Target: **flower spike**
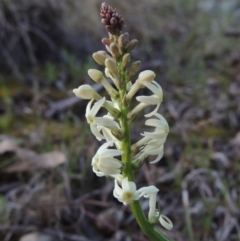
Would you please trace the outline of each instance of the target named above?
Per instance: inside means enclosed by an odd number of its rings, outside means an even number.
[[[95,52],[92,56],[95,61],[104,68],[104,72],[97,69],[89,69],[88,74],[93,81],[103,86],[105,92],[100,94],[93,89],[90,85],[83,85],[73,90],[74,94],[79,98],[90,100],[86,108],[85,116],[90,126],[91,131],[99,141],[106,141],[99,148],[93,157],[91,163],[93,172],[99,177],[107,176],[114,179],[114,185],[113,196],[121,203],[129,206],[133,214],[144,233],[151,241],[170,241],[165,235],[153,227],[158,223],[158,222],[169,231],[172,227],[172,222],[166,216],[162,215],[156,207],[158,188],[153,185],[137,189],[134,179],[134,172],[140,169],[146,159],[150,156],[157,156],[150,163],[152,164],[158,162],[163,156],[164,145],[169,131],[169,127],[167,122],[163,116],[158,113],[163,97],[162,88],[155,80],[156,74],[151,70],[145,70],[139,73],[136,79],[133,78],[139,71],[141,64],[141,60],[131,61],[131,52],[138,44],[138,40],[129,38],[128,32],[122,33],[123,28],[125,24],[123,18],[110,6],[103,2],[100,9],[101,21],[105,26],[108,32],[108,37],[103,38],[102,41],[107,51],[102,50]],[[140,112],[149,105],[155,108],[149,113],[145,114],[146,119],[145,125],[153,128],[153,131],[143,131],[141,139],[132,145],[131,140],[131,124]],[[139,200],[142,197],[149,199],[149,210],[147,218],[142,209]],[[136,96],[137,92],[142,88],[146,88],[152,92],[150,96]],[[139,103],[133,107],[131,101],[134,96]],[[102,111],[108,112],[101,115]]]

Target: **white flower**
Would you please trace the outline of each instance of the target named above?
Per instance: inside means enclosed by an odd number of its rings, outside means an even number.
[[[139,193],[139,197],[145,196],[143,197],[148,198],[149,198],[149,209],[148,218],[150,223],[156,223],[158,216],[156,212],[156,200],[157,192],[160,190],[154,186],[147,186],[149,187],[144,187],[140,188],[137,192]]]
[[[168,230],[171,230],[173,227],[173,225],[171,221],[168,217],[164,215],[160,215],[159,211],[156,208],[156,200],[157,192],[160,190],[154,186],[147,186],[149,187],[144,187],[139,189],[137,192],[139,193],[139,197],[145,196],[143,197],[148,198],[149,198],[149,208],[148,219],[150,223],[155,224],[157,224],[156,223],[158,219],[162,226]]]
[[[159,119],[150,119],[145,122],[146,125],[155,127],[155,131],[153,132],[144,132],[143,136],[147,139],[149,140],[146,145],[142,150],[145,154],[152,155],[158,155],[156,159],[153,161],[149,163],[153,163],[152,164],[157,162],[162,158],[163,154],[163,145],[166,140],[169,131],[169,127],[167,122],[163,116],[157,113],[154,115]]]
[[[86,116],[85,114],[88,123],[90,124],[90,128],[92,132],[96,137],[99,140],[105,139],[105,138],[100,132],[101,128],[98,127],[106,127],[110,129],[115,131],[119,131],[119,125],[112,119],[105,117],[96,117],[96,115],[101,107],[103,106],[106,101],[105,97],[104,97],[98,101],[94,104],[92,108],[91,107],[92,103],[94,100],[92,99],[88,104],[86,110]]]
[[[118,159],[114,158],[114,156],[119,156],[123,154],[123,151],[118,150],[114,149],[107,149],[108,147],[113,145],[113,142],[106,142],[99,148],[95,156],[93,157],[92,162],[93,170],[96,174],[98,176],[113,175],[120,174],[121,170],[122,164]]]
[[[144,104],[143,107],[150,105],[157,105],[155,109],[150,113],[145,115],[145,117],[149,117],[152,116],[157,113],[158,110],[162,101],[163,97],[162,89],[160,85],[155,81],[152,81],[152,83],[150,83],[147,81],[143,81],[143,84],[150,90],[154,93],[154,95],[148,96],[139,96],[135,98],[140,102]]]
[[[153,138],[151,139],[162,138],[163,136],[167,136],[169,131],[169,126],[166,120],[163,116],[158,113],[154,114],[158,119],[150,119],[145,122],[146,125],[155,127],[156,128],[154,132],[144,132],[143,136],[147,136]]]
[[[107,125],[103,126],[98,125],[98,130],[101,131],[102,131],[102,133],[107,142],[112,141],[114,141],[115,144],[118,149],[120,149],[121,145],[121,142],[112,134],[112,130],[117,130],[119,129],[120,131],[120,128],[117,122],[115,122],[113,117],[108,114],[109,115],[104,115],[103,118],[108,119],[113,122],[115,123],[113,124],[112,122],[112,127],[108,126],[109,127],[105,126]]]
[[[136,185],[134,182],[128,181],[128,177],[125,177],[122,181],[121,186],[122,186],[121,188],[118,184],[118,182],[115,178],[115,186],[113,194],[121,203],[122,201],[124,205],[126,205],[133,202],[134,200],[138,200],[139,199],[139,195],[137,191],[136,190]]]
[[[102,139],[104,138],[98,130],[94,121],[99,110],[103,105],[106,99],[104,96],[103,98],[98,101],[93,105],[92,109],[91,110],[91,106],[94,100],[93,98],[88,104],[86,108],[86,114],[85,114],[87,121],[90,125],[90,128],[92,132],[98,139]]]
[[[106,115],[102,117],[96,117],[94,118],[94,122],[97,126],[102,127],[106,127],[112,130],[118,130],[119,128],[119,124],[118,126],[117,121],[116,123],[112,117],[112,119],[110,118]]]
[[[142,146],[138,159],[143,159],[150,155],[157,155],[156,159],[155,159],[149,163],[153,164],[157,162],[162,158],[163,154],[163,145],[166,140],[169,131],[169,127],[167,122],[163,116],[156,112],[155,116],[159,119],[150,119],[145,122],[146,125],[155,127],[155,131],[153,132],[144,132],[142,135],[144,136],[140,141],[136,143],[136,146]]]

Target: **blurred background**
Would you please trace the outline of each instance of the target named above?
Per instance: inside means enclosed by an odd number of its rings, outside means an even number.
[[[0,241],[52,241],[56,240],[69,241],[147,241],[146,237],[141,233],[129,209],[112,197],[113,183],[110,179],[96,177],[91,168],[91,159],[100,145],[91,134],[84,118],[87,101],[76,99],[71,90],[84,83],[94,84],[87,75],[88,68],[99,68],[91,56],[93,52],[105,49],[100,40],[108,35],[100,21],[99,11],[101,0],[1,0],[0,5]],[[175,226],[171,232],[159,228],[177,241],[240,241],[240,58],[240,3],[236,0],[137,0],[125,1],[110,0],[106,3],[116,8],[120,15],[124,17],[126,25],[124,30],[130,33],[130,39],[137,38],[140,44],[132,53],[132,60],[142,60],[141,70],[150,69],[156,71],[158,83],[163,87],[164,99],[159,112],[169,121],[170,132],[166,143],[164,156],[160,162],[155,165],[149,165],[148,160],[136,175],[137,187],[155,184],[160,190],[158,201],[162,213],[168,216]],[[132,142],[138,141],[139,133],[144,131],[144,115],[137,118],[132,131]],[[148,202],[143,200],[142,207],[148,212]]]

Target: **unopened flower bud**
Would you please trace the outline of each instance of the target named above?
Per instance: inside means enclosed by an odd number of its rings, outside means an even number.
[[[141,61],[135,61],[135,63],[134,61],[130,67],[127,72],[129,76],[130,77],[134,76],[138,70],[139,70],[141,65]]]
[[[118,72],[116,63],[111,59],[107,58],[105,61],[105,64],[108,69],[108,70],[110,73],[114,78],[115,79],[118,81],[120,80],[120,77]]]
[[[128,43],[129,39],[129,35],[126,31],[126,33],[120,35],[118,39],[118,46],[121,48],[126,47],[124,46]]]
[[[80,86],[76,89],[73,90],[73,92],[78,98],[85,99],[93,99],[98,100],[102,98],[90,85],[82,85]]]
[[[100,51],[96,52],[92,55],[94,60],[100,65],[104,65],[105,61],[106,58],[111,57],[104,51]]]
[[[103,44],[109,46],[110,44],[110,40],[107,38],[103,38],[102,41]]]
[[[138,44],[138,40],[136,39],[134,39],[129,42],[128,43],[125,47],[125,51],[127,52],[131,52],[137,45]]]
[[[110,49],[111,53],[114,58],[118,58],[119,56],[119,49],[116,43],[111,43],[110,45]]]
[[[112,72],[116,72],[117,70],[117,66],[115,62],[111,59],[107,58],[105,61],[105,64],[109,71],[112,73]]]
[[[91,78],[96,82],[100,82],[104,87],[108,93],[113,99],[117,98],[119,94],[118,93],[111,85],[106,79],[103,75],[104,74],[100,71],[94,69],[90,69],[89,71],[88,69],[88,73]],[[115,65],[114,61],[113,62]]]
[[[101,71],[94,69],[89,69],[88,71],[88,75],[89,75],[91,79],[98,83],[99,81],[100,83],[103,78],[103,75]]]
[[[117,13],[115,9],[105,3],[102,3],[100,10],[100,14],[102,18],[101,22],[105,25],[108,32],[113,35],[119,36],[124,26],[124,19]]]
[[[126,67],[126,66],[130,60],[130,55],[131,54],[128,53],[124,54],[124,55],[122,59],[122,66],[125,67]]]
[[[121,34],[118,39],[118,45],[121,49],[122,48],[125,46],[125,39],[123,34]]]
[[[124,34],[125,43],[129,42],[129,34],[130,33],[126,32]]]
[[[146,71],[143,71],[140,73],[137,81],[141,82],[139,83],[141,84],[144,82],[142,81],[152,82],[154,79],[156,75],[153,71],[149,70],[144,70]]]
[[[105,71],[105,73],[106,77],[111,78],[116,87],[119,89],[119,80],[117,80],[113,77],[112,72],[111,74],[109,70],[106,66]]]

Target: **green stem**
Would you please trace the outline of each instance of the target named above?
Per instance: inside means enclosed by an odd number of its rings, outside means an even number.
[[[146,236],[152,241],[173,241],[173,239],[171,239],[155,229],[153,225],[149,223],[144,213],[143,212],[141,207],[139,201],[136,201],[131,204],[130,205],[131,210],[141,229]]]
[[[132,168],[131,159],[131,147],[130,130],[130,126],[128,122],[127,116],[129,112],[128,102],[127,104],[125,100],[126,90],[126,74],[122,68],[121,67],[121,63],[119,63],[119,72],[121,76],[122,84],[122,90],[120,91],[120,95],[121,121],[121,125],[124,136],[122,142],[122,151],[123,149],[124,153],[122,156],[122,161],[124,164],[123,176],[128,178],[129,181],[133,181],[134,183],[134,176]],[[171,241],[173,240],[169,238],[155,229],[153,225],[149,223],[149,222],[144,214],[140,204],[139,201],[135,201],[129,205],[135,218],[140,227],[145,235],[152,241]]]

